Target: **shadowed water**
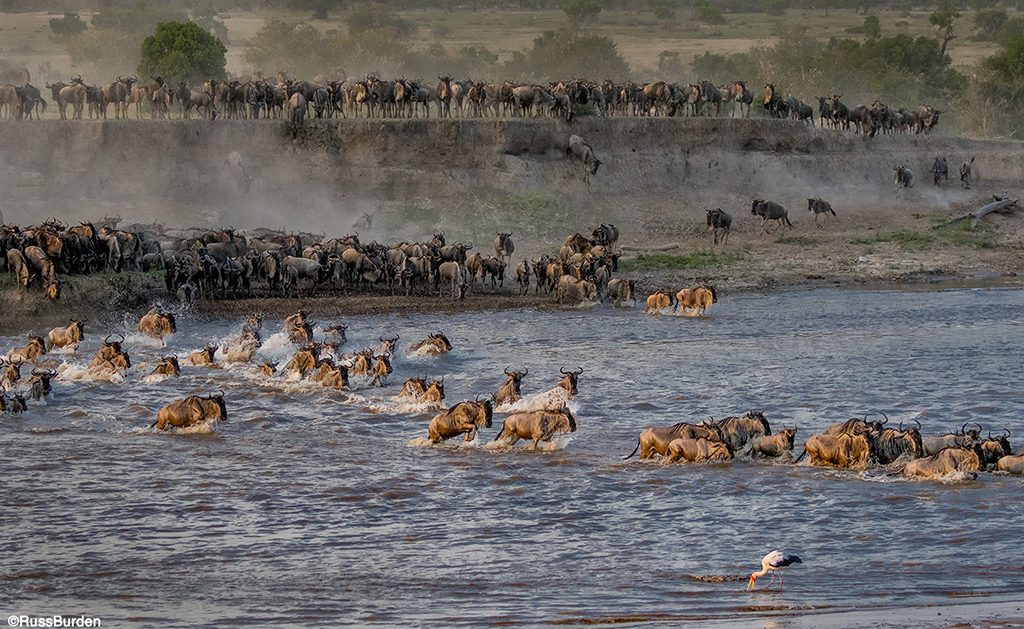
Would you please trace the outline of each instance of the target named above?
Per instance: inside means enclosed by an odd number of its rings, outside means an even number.
[[[0,612],[93,614],[114,625],[395,624],[637,622],[755,623],[779,615],[784,626],[815,624],[816,613],[1002,601],[1020,608],[1024,569],[1018,542],[1024,535],[1021,478],[987,475],[963,484],[902,481],[875,469],[860,473],[736,461],[728,465],[675,465],[619,460],[633,449],[642,426],[731,415],[762,407],[774,429],[797,423],[799,443],[828,423],[882,411],[895,423],[917,417],[928,435],[970,421],[1023,434],[1021,366],[1024,291],[983,289],[936,292],[805,291],[726,297],[704,318],[650,317],[628,310],[365,316],[350,318],[348,351],[374,344],[380,334],[400,333],[402,346],[443,329],[456,348],[441,359],[398,357],[387,387],[347,393],[256,377],[250,365],[214,369],[183,367],[183,378],[142,384],[158,355],[187,352],[238,333],[242,321],[202,321],[183,313],[166,350],[129,336],[133,367],[122,384],[59,380],[47,405],[33,404],[24,416],[0,418]],[[529,368],[524,394],[553,388],[560,367],[584,367],[576,407],[579,429],[562,450],[542,453],[484,449],[481,444],[410,447],[409,441],[425,436],[431,414],[408,415],[394,398],[407,376],[444,376],[449,404],[498,389],[505,366]],[[189,394],[224,389],[230,419],[205,435],[156,434],[148,430],[160,405]],[[786,572],[786,590],[745,593],[746,577],[775,546],[796,550],[805,562]],[[104,332],[87,328],[87,340],[76,355],[46,356],[46,363],[81,365],[91,358]],[[284,359],[292,349],[276,337],[267,341],[258,358]],[[871,626],[895,617],[881,611],[875,618],[845,617],[843,623]],[[280,321],[266,321],[264,339],[279,329]],[[2,338],[4,352],[24,339]],[[483,437],[497,434],[501,415]]]

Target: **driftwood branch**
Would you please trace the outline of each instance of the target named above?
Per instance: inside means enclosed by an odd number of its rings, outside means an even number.
[[[660,246],[650,246],[644,247],[623,245],[619,248],[625,252],[650,252],[648,251],[660,252],[669,251],[680,248],[678,243],[671,244]]]
[[[995,201],[982,206],[976,210],[954,218],[942,224],[935,226],[935,228],[941,228],[969,218],[972,219],[972,228],[977,226],[980,221],[985,216],[991,213],[1006,213],[1007,210],[1012,211],[1019,209],[1018,199],[1005,199],[998,197],[994,197]]]

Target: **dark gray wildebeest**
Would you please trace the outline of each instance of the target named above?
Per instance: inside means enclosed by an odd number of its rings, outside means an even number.
[[[769,233],[766,227],[766,223],[770,220],[777,220],[781,228],[788,225],[791,229],[793,224],[789,221],[787,210],[781,205],[773,201],[768,201],[758,198],[752,199],[751,214],[762,218],[761,228],[765,233]]]
[[[306,117],[308,105],[306,99],[300,91],[296,90],[290,96],[288,102],[288,106],[290,114],[290,120],[294,134],[302,125]]]
[[[975,159],[973,156],[969,162],[963,162],[960,168],[960,180],[962,188],[966,189],[970,189],[971,187],[973,176],[973,164]]]
[[[708,230],[713,231],[713,240],[716,245],[720,243],[726,244],[731,226],[732,218],[729,214],[720,208],[706,210],[706,222]]]
[[[595,175],[602,163],[596,156],[591,146],[578,135],[570,135],[566,151],[567,155],[574,157],[582,163],[584,167],[584,182],[589,185],[590,181],[590,176]]]
[[[295,294],[299,296],[299,281],[303,279],[309,279],[311,292],[315,292],[316,288],[329,276],[330,267],[322,264],[318,261],[299,257],[287,256],[281,260],[280,270],[283,283],[283,289],[294,288]]]
[[[943,180],[948,181],[948,165],[945,156],[941,156],[934,159],[933,165],[930,171],[933,176],[933,181],[936,186],[940,186]]]
[[[850,126],[850,109],[840,100],[843,95],[833,95],[829,102],[830,104],[831,114],[834,128],[848,131]]]
[[[498,260],[502,262],[507,262],[507,258],[511,257],[515,250],[515,246],[511,238],[512,232],[503,233],[501,232],[497,232],[497,236],[494,242],[494,247]]]
[[[906,197],[906,191],[913,186],[913,172],[908,168],[902,165],[898,165],[893,167],[895,173],[894,178],[895,191],[897,198]]]
[[[608,251],[615,251],[619,235],[619,230],[615,225],[602,223],[592,231],[592,244],[606,247]]]
[[[826,201],[820,198],[808,198],[808,210],[813,212],[816,226],[823,228],[825,227],[818,222],[819,215],[824,214],[827,220],[829,214],[836,217],[836,214],[829,202]]]

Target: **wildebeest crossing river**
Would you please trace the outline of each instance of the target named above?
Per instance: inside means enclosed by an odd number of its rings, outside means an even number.
[[[636,310],[391,315],[350,317],[347,350],[375,344],[380,334],[400,333],[402,346],[443,329],[455,349],[440,358],[398,357],[388,387],[335,392],[304,384],[258,380],[251,365],[184,369],[180,379],[151,384],[140,381],[161,354],[187,352],[237,334],[241,322],[178,316],[179,331],[164,350],[126,334],[134,368],[121,384],[57,378],[47,405],[30,403],[29,413],[1,418],[0,607],[10,613],[93,615],[112,625],[458,624],[692,621],[702,625],[758,622],[782,615],[794,626],[935,622],[1013,613],[1024,598],[1022,479],[981,473],[976,481],[954,484],[897,480],[874,468],[862,473],[735,461],[727,465],[673,465],[619,460],[633,448],[641,427],[763,409],[774,427],[798,424],[797,444],[832,421],[883,411],[895,422],[918,417],[928,434],[973,422],[1023,435],[1021,367],[1024,292],[1007,288],[927,292],[814,290],[728,297],[706,318],[646,317]],[[491,393],[502,383],[502,369],[528,367],[524,395],[552,388],[562,367],[584,367],[574,407],[579,427],[562,449],[545,452],[493,450],[453,442],[435,447],[409,446],[425,433],[431,414],[413,414],[393,399],[407,376],[444,376],[448,403]],[[148,429],[158,407],[188,393],[224,390],[230,418],[208,434],[158,434]],[[785,591],[743,592],[747,574],[775,546],[797,549],[805,562],[787,575]],[[87,326],[87,340],[75,355],[47,355],[47,361],[68,363],[67,375],[89,360],[106,331]],[[259,356],[276,360],[290,353],[277,337],[267,340]],[[23,338],[0,338],[3,351],[23,343]],[[479,443],[498,433],[501,415]],[[265,338],[281,324],[267,320]]]

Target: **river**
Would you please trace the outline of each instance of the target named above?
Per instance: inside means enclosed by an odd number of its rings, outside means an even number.
[[[927,435],[972,421],[1024,435],[1021,376],[1024,290],[986,289],[937,291],[800,290],[724,297],[705,318],[653,317],[628,309],[360,316],[349,318],[348,351],[376,343],[379,335],[400,333],[402,346],[441,329],[455,345],[452,354],[438,358],[397,357],[388,386],[344,392],[256,377],[250,365],[211,369],[184,366],[181,379],[142,383],[158,355],[188,351],[237,334],[241,320],[209,320],[183,312],[166,350],[129,334],[133,368],[121,384],[72,380],[109,330],[90,329],[78,354],[45,356],[46,364],[67,363],[46,406],[30,402],[29,413],[0,418],[0,613],[98,615],[106,626],[421,625],[624,622],[736,626],[857,626],[948,621],[985,612],[1020,616],[1024,593],[1022,478],[986,474],[964,483],[909,482],[876,469],[854,472],[738,460],[728,465],[673,465],[623,460],[643,427],[763,410],[774,429],[796,424],[798,444],[831,422],[882,412],[894,423],[919,418]],[[574,407],[580,429],[552,452],[497,450],[454,442],[432,447],[415,446],[431,418],[393,400],[407,376],[444,376],[448,403],[497,390],[505,367],[528,367],[524,395],[554,387],[560,367],[584,367]],[[230,419],[205,434],[158,434],[148,429],[159,407],[186,394],[224,390]],[[746,577],[777,546],[798,552],[804,562],[785,571],[785,588],[745,593]],[[278,321],[267,321],[261,358],[287,357]],[[24,344],[24,337],[3,337],[0,350]],[[502,416],[497,414],[486,440],[497,434]]]

